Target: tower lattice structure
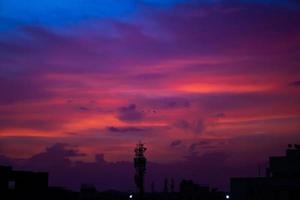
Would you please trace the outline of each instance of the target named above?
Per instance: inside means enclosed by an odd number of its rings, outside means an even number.
[[[144,178],[146,170],[146,163],[147,161],[144,155],[146,148],[145,148],[143,143],[139,142],[136,146],[134,151],[135,153],[134,161],[135,173],[135,182],[139,192],[140,199],[143,199],[144,191]]]

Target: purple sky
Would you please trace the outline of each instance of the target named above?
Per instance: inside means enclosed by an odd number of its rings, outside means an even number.
[[[227,189],[230,176],[252,176],[256,174],[258,165],[265,167],[269,155],[282,155],[288,143],[300,143],[300,4],[296,1],[257,1],[240,0],[236,1],[208,0],[203,1],[191,0],[125,0],[121,2],[116,0],[62,0],[58,1],[46,0],[41,1],[1,0],[0,8],[0,164],[11,164],[18,168],[50,171],[50,184],[78,188],[81,183],[95,183],[99,189],[134,189],[132,160],[135,144],[140,140],[146,143],[148,161],[147,188],[152,180],[157,182],[157,190],[161,190],[164,177],[192,178],[197,182]]]

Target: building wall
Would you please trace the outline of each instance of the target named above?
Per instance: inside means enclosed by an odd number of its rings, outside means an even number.
[[[48,187],[48,173],[42,172],[21,171],[13,171],[11,167],[8,167],[0,166],[0,190],[22,190],[24,191],[29,190],[34,190],[47,189]]]

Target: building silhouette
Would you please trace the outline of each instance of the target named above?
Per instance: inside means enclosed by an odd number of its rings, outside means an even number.
[[[265,199],[280,200],[300,200],[300,145],[289,145],[285,156],[275,157],[269,157],[269,166],[266,170],[266,177],[241,178],[231,178],[231,199],[236,200],[261,200]]]
[[[269,168],[267,168],[267,176],[269,177],[284,178],[300,178],[300,145],[294,145],[294,149],[292,145],[288,145],[288,149],[286,150],[286,154],[285,156],[275,157],[270,157],[269,162]]]
[[[21,171],[16,171],[11,168],[13,167],[5,166],[0,166],[0,199],[18,199],[20,195],[21,196],[33,198],[36,198],[41,197],[41,193],[46,192],[48,189],[48,173],[44,172]]]
[[[0,166],[0,178],[1,176],[0,183],[0,190],[3,191],[11,190],[20,191],[24,191],[42,189],[47,189],[48,187],[48,173],[46,172],[40,172],[22,171],[18,171],[12,170],[12,167],[6,166]]]
[[[211,189],[210,187],[206,186],[202,186],[193,182],[192,180],[182,180],[180,184],[180,199],[183,200],[224,200],[226,197],[225,193],[217,190],[218,189]]]

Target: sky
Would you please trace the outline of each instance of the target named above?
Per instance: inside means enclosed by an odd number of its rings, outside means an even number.
[[[146,155],[149,162],[149,175],[147,181],[163,180],[164,176],[174,176],[192,178],[197,182],[227,189],[230,176],[254,176],[258,166],[265,168],[269,156],[283,154],[288,143],[300,143],[300,3],[295,0],[266,1],[232,0],[68,0],[53,1],[49,0],[0,0],[0,164],[8,164],[24,169],[46,170],[53,174],[50,178],[51,184],[77,188],[84,181],[96,184],[98,188],[134,188],[132,179],[133,169],[132,163],[134,145],[139,141],[144,142],[148,149]],[[74,175],[84,170],[89,172],[74,180]],[[116,178],[106,177],[107,173],[117,174]],[[104,182],[99,182],[98,177],[102,177]],[[125,182],[120,182],[120,176]]]

